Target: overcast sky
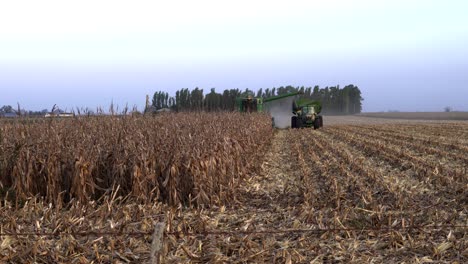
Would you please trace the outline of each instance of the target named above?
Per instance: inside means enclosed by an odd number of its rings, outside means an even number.
[[[214,86],[219,92],[227,88],[254,89],[285,85],[302,86],[328,86],[354,84],[362,90],[364,99],[364,111],[442,111],[445,106],[468,112],[468,1],[395,0],[291,1],[254,0],[228,1],[115,1],[98,0],[64,1],[26,1],[17,0],[0,2],[0,105],[20,103],[25,109],[40,110],[58,104],[61,108],[109,106],[112,100],[116,104],[143,107],[146,95],[161,90],[174,94],[177,89],[200,87],[207,91]]]

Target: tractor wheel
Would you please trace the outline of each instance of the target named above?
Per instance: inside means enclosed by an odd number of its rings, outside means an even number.
[[[303,126],[302,120],[299,116],[296,120],[296,128],[302,128]]]
[[[315,119],[313,123],[314,130],[319,128],[320,126],[320,121],[318,117],[316,118]]]
[[[296,123],[297,125],[297,116],[292,116],[291,119],[291,128],[297,128]]]
[[[321,116],[317,117],[319,118],[319,126],[322,127],[323,127],[323,117]]]

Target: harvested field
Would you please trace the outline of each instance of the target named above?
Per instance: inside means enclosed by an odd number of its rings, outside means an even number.
[[[359,114],[359,116],[395,119],[419,120],[468,120],[468,112],[371,112]]]
[[[156,196],[144,200],[129,189],[124,192],[111,188],[108,194],[83,201],[76,195],[72,195],[72,201],[59,206],[47,203],[41,198],[28,198],[25,191],[20,201],[4,199],[0,207],[1,228],[0,261],[17,262],[136,263],[147,262],[150,258],[152,229],[155,223],[162,222],[166,224],[162,257],[164,263],[367,263],[421,263],[425,262],[450,263],[464,263],[468,261],[468,131],[468,123],[406,122],[373,123],[351,118],[351,124],[326,116],[326,126],[319,130],[304,129],[271,131],[261,117],[248,115],[228,116],[235,124],[221,123],[224,114],[203,116],[203,120],[218,127],[196,123],[187,127],[198,132],[189,134],[201,138],[207,126],[212,128],[217,132],[209,135],[214,143],[225,139],[217,134],[229,135],[239,142],[244,169],[239,181],[228,195],[220,196],[218,192],[208,192],[213,198],[203,202],[185,203],[180,198],[174,207],[172,201]],[[231,188],[229,180],[223,181],[214,179],[232,168],[214,167],[212,176],[201,180],[208,190]],[[223,157],[219,164],[238,159],[228,148],[202,148],[208,141],[196,148],[206,160],[216,154]],[[180,142],[186,142],[186,132],[173,135],[173,150],[178,149]],[[192,118],[184,117],[184,123],[175,120],[173,126],[185,128]],[[87,136],[92,127],[73,135],[74,139]],[[105,135],[111,138],[122,129],[118,126]],[[10,128],[10,132],[19,131],[14,138],[21,138],[21,127]],[[207,174],[193,174],[194,182]],[[134,126],[124,126],[129,137]],[[154,120],[137,121],[132,119],[128,122],[159,122]],[[124,153],[141,153],[134,148]],[[192,163],[180,162],[188,169]],[[174,173],[172,177],[182,177],[183,173]],[[151,145],[155,137],[144,142]],[[3,140],[2,147],[10,142]],[[139,140],[130,140],[129,145]],[[196,130],[197,125],[205,128]],[[191,155],[190,148],[184,148]],[[135,177],[130,174],[121,177]],[[2,127],[2,137],[6,130]]]
[[[324,124],[329,125],[343,125],[347,124],[352,125],[363,125],[374,124],[372,125],[381,124],[422,124],[430,123],[441,124],[454,124],[461,123],[468,124],[468,120],[452,120],[448,119],[444,120],[417,119],[404,119],[404,117],[396,118],[387,118],[376,116],[361,114],[360,115],[342,116],[324,116]]]

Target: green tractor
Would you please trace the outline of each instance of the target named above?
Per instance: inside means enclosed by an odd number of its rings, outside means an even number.
[[[295,100],[292,107],[294,116],[291,117],[291,128],[295,128],[312,127],[315,129],[317,129],[323,126],[323,118],[320,114],[321,110],[321,103],[317,101],[312,100],[305,98],[300,98],[302,99]]]
[[[254,97],[253,93],[249,92],[245,96],[236,98],[237,111],[242,112],[261,112],[268,111],[268,106],[267,106],[265,110],[264,104],[268,105],[268,103],[271,102],[283,99],[289,97],[295,96],[301,94],[298,92],[296,92],[284,94],[267,98],[262,98]]]
[[[271,97],[265,98],[254,97],[252,93],[243,95],[245,96],[236,98],[236,102],[237,108],[239,112],[249,113],[254,112],[265,112],[270,114],[272,118],[272,126],[278,128],[285,128],[289,127],[289,120],[291,115],[289,111],[292,100],[300,93],[296,92],[293,92]]]
[[[290,110],[291,100],[293,101],[293,112],[294,116],[291,117],[291,128],[314,127],[315,130],[323,126],[323,119],[321,115],[319,115],[321,111],[321,102],[316,101],[305,98],[298,98],[303,93],[299,92],[294,92],[267,98],[256,98],[251,92],[241,97],[236,98],[236,104],[239,112],[245,112],[249,113],[254,112],[269,112],[272,116],[272,123],[274,127],[283,128],[289,127]]]
[[[249,92],[242,97],[237,97],[236,100],[237,110],[240,112],[252,113],[253,112],[263,112],[263,98],[258,98],[254,97],[253,93]]]

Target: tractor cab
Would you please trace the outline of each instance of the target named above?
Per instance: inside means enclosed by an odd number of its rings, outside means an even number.
[[[246,99],[245,97],[242,101],[242,112],[246,112],[250,113],[253,112],[257,112],[257,99],[253,98],[251,95],[248,95]]]
[[[292,107],[294,116],[291,117],[291,127],[293,128],[312,127],[316,129],[323,126],[323,119],[321,115],[318,114],[321,112],[321,105],[319,102],[308,99],[300,99],[293,102],[293,106]]]
[[[256,98],[250,93],[243,97],[241,97],[236,99],[239,113],[240,112],[248,113],[257,112],[262,112],[263,108],[263,99],[261,98]]]
[[[302,121],[303,124],[308,126],[312,125],[315,119],[316,115],[315,109],[314,106],[310,105],[306,105],[306,106],[299,107],[295,113]]]
[[[302,114],[307,116],[311,116],[316,113],[315,110],[314,106],[303,106],[302,109]]]

